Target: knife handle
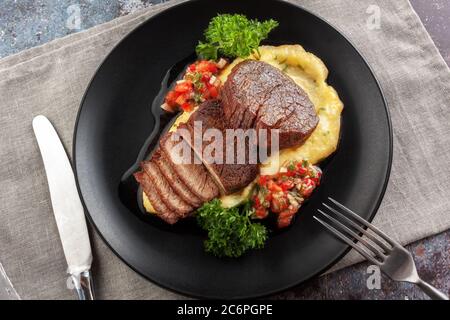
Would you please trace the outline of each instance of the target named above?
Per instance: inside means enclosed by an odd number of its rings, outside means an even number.
[[[78,296],[79,301],[80,300],[95,300],[93,282],[91,272],[88,270],[76,275],[71,275],[71,276],[73,280],[74,288]]]

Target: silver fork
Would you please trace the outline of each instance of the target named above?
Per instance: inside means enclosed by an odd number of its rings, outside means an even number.
[[[448,296],[421,279],[418,274],[411,254],[398,243],[389,237],[383,232],[355,213],[332,198],[328,198],[331,204],[322,203],[323,207],[336,216],[336,219],[319,208],[317,212],[326,217],[330,224],[316,216],[313,217],[340,239],[352,247],[369,261],[374,264],[379,266],[382,271],[393,280],[397,281],[413,283],[417,285],[431,298],[437,300],[449,300]],[[366,238],[362,238],[360,234],[366,235]],[[368,232],[366,228],[372,231],[374,234]]]

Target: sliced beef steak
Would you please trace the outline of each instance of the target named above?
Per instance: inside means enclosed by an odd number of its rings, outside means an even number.
[[[267,129],[270,138],[270,130],[279,129],[279,148],[282,149],[300,145],[306,140],[316,127],[319,120],[312,103],[306,93],[290,78],[274,67],[264,62],[251,60],[247,60],[235,66],[225,82],[221,92],[222,103],[225,119],[232,128],[249,129],[247,128]],[[266,146],[270,147],[272,140],[268,139]]]
[[[219,194],[219,189],[200,160],[195,155],[188,144],[176,133],[169,133],[160,140],[160,147],[162,152],[167,159],[171,167],[176,173],[180,179],[192,193],[196,195],[202,202],[206,202],[218,196]]]
[[[224,120],[223,109],[218,100],[209,100],[201,105],[195,113],[193,113],[186,124],[179,126],[178,132],[184,137],[199,158],[200,158],[218,186],[222,194],[229,194],[238,191],[246,186],[255,179],[259,171],[258,164],[258,150],[256,146],[257,142],[256,135],[253,135],[254,141],[250,138],[246,137],[244,130],[230,130]]]
[[[186,203],[172,188],[157,166],[152,158],[152,161],[143,162],[141,165],[142,169],[146,172],[153,184],[153,188],[157,191],[161,200],[163,201],[167,208],[176,213],[181,219],[193,211],[193,207]]]
[[[153,183],[149,176],[143,171],[139,171],[134,174],[135,178],[142,187],[144,192],[150,201],[152,205],[156,211],[158,216],[165,221],[170,224],[174,224],[179,220],[179,216],[174,212],[169,209],[161,199],[156,189],[155,188]]]
[[[136,180],[141,184],[144,191],[160,217],[171,224],[184,217],[204,203],[222,194],[232,193],[245,187],[256,178],[258,171],[258,148],[270,148],[271,143],[270,136],[274,129],[278,129],[280,149],[297,146],[303,143],[315,129],[319,120],[312,104],[307,95],[294,81],[277,69],[266,63],[252,60],[247,60],[234,67],[221,91],[221,101],[211,100],[204,103],[190,117],[187,123],[179,126],[176,132],[169,132],[161,138],[159,148],[154,154],[151,160],[142,164],[142,171],[135,174]],[[256,137],[261,129],[266,129],[269,138],[266,142]],[[256,129],[253,133],[247,129]],[[222,141],[215,141],[219,136]]]
[[[192,193],[180,178],[172,168],[168,162],[169,161],[165,155],[159,151],[158,151],[153,155],[152,159],[159,169],[162,174],[167,180],[172,188],[178,195],[181,198],[188,204],[195,208],[202,205],[202,201],[193,193]]]

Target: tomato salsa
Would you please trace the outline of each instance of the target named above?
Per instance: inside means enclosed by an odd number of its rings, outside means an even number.
[[[276,215],[278,228],[283,228],[289,226],[293,218],[305,200],[309,198],[314,190],[320,183],[322,173],[319,167],[311,165],[306,161],[300,162],[292,162],[287,166],[282,167],[279,172],[273,175],[261,175],[257,184],[256,192],[253,198],[254,218],[259,219],[265,219],[271,211]]]
[[[220,70],[227,64],[226,60],[222,59],[217,62],[205,60],[199,60],[190,65],[189,65],[183,78],[177,82],[175,86],[165,97],[165,103],[162,107],[168,111],[172,111],[180,108],[184,111],[192,111],[196,106],[209,99],[214,99],[218,97],[221,82],[217,76]]]

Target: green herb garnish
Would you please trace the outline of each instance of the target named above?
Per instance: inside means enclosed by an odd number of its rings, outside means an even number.
[[[241,207],[227,208],[222,208],[220,200],[215,199],[203,205],[203,206],[196,211],[197,222],[208,234],[208,238],[204,243],[206,251],[211,253],[219,257],[239,257],[248,250],[262,248],[267,238],[267,231],[265,227],[258,223],[252,223],[250,217],[253,212],[250,201]]]
[[[193,98],[195,102],[195,103],[199,104],[203,102],[204,100],[201,93],[195,93]]]
[[[202,73],[198,72],[197,72],[193,74],[192,79],[193,83],[196,88],[197,89],[201,89],[203,86],[202,77]]]
[[[288,166],[288,170],[290,171],[294,171],[296,168],[296,164],[294,162],[290,162],[290,164]]]
[[[309,166],[309,162],[306,160],[302,160],[302,166],[303,168],[307,168]]]
[[[253,53],[258,47],[261,41],[267,38],[268,34],[276,27],[278,26],[278,22],[272,19],[262,22],[255,20],[249,20],[246,16],[238,14],[221,14],[211,20],[208,27],[205,32],[205,42],[199,42],[196,48],[197,54],[204,59],[208,59],[217,60],[219,56],[223,56],[232,58],[239,57],[246,57]]]

